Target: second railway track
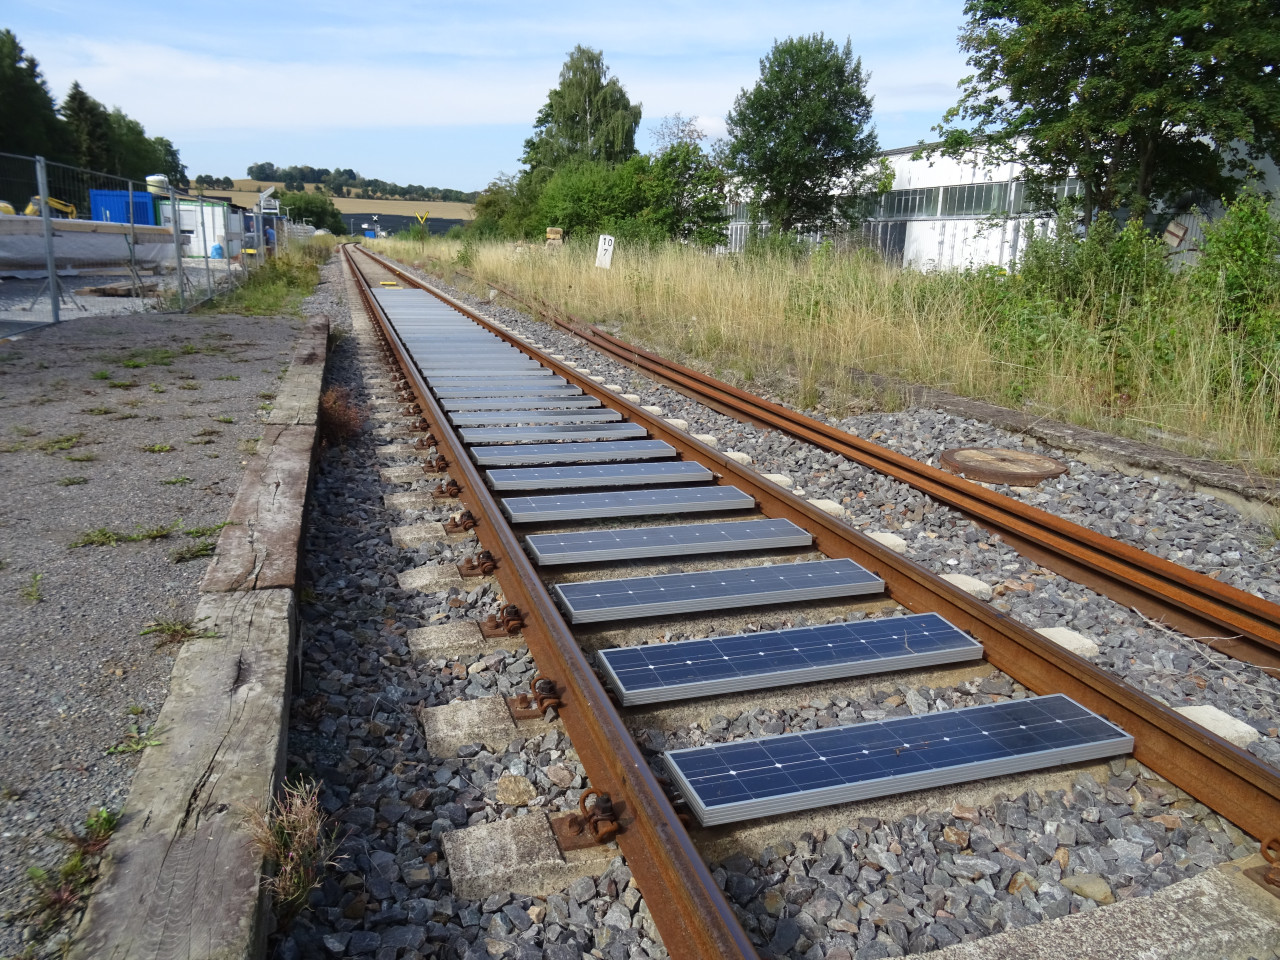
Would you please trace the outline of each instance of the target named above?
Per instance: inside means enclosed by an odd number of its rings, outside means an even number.
[[[348,264],[367,278],[361,293],[405,379],[404,403],[422,414],[441,497],[456,497],[485,552],[471,566],[497,577],[513,629],[517,618],[543,680],[532,688],[542,707],[554,703],[596,789],[609,798],[612,814],[597,796],[593,829],[616,839],[650,905],[668,948],[675,957],[752,956],[755,949],[714,882],[652,768],[583,648],[582,637],[599,649],[610,633],[582,625],[605,619],[671,625],[677,615],[761,602],[761,584],[742,582],[782,574],[770,603],[805,597],[851,610],[884,585],[879,607],[917,615],[876,620],[901,632],[929,627],[953,647],[935,650],[934,664],[960,658],[965,634],[981,643],[986,659],[1042,698],[1008,702],[1020,709],[1046,708],[1048,721],[1065,720],[1124,747],[1132,736],[1134,757],[1252,834],[1265,837],[1280,820],[1280,777],[1251,756],[814,508],[452,301],[428,298],[399,268],[347,247]],[[771,670],[736,666],[732,683],[725,672],[674,671],[670,662],[627,663],[625,655],[595,657],[618,698],[653,699],[654,684],[627,683],[626,670],[665,668],[667,687],[709,693],[867,673],[866,665],[809,656],[798,666],[798,631],[775,631]],[[739,802],[745,815],[777,812],[768,783],[726,802],[712,778],[700,797],[698,762],[721,762],[705,753],[666,755],[666,763],[700,821],[715,823]],[[926,764],[911,763],[912,748],[940,752],[960,714],[890,745],[881,765],[887,775],[915,774]],[[808,805],[853,797],[838,779],[813,783]],[[926,645],[917,635],[887,639],[914,656]],[[1104,747],[1095,753],[1062,754],[1058,763],[1117,752]],[[811,747],[806,742],[775,740],[797,754]],[[901,789],[941,782],[907,776]],[[738,654],[722,643],[713,656],[728,660]],[[747,634],[753,656],[764,634]],[[621,486],[618,465],[636,467]],[[663,645],[639,650],[694,650]],[[664,572],[674,557],[681,573]],[[1018,753],[1008,744],[1000,760]],[[637,597],[642,588],[664,594]],[[669,473],[660,486],[652,474]]]

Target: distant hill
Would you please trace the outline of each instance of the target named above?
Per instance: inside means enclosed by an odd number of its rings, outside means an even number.
[[[404,200],[364,200],[347,197],[333,197],[334,206],[343,214],[388,214],[400,216],[414,216],[425,212],[432,219],[461,220],[473,220],[475,215],[473,204],[444,201]],[[232,202],[247,208],[252,208],[262,191],[274,185],[277,194],[285,193],[283,182],[256,181],[247,179],[236,179],[235,189],[230,191],[213,188],[205,190],[208,195],[230,198]],[[315,184],[305,184],[307,193],[315,192]]]

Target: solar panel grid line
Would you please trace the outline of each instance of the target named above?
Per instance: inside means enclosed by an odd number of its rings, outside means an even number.
[[[525,538],[526,548],[539,565],[566,564],[768,549],[809,546],[813,542],[811,534],[786,519],[761,519],[586,531],[575,531],[530,535]]]
[[[665,752],[664,762],[700,823],[707,826],[828,805],[1113,756],[1130,752],[1134,741],[1126,732],[1060,694],[926,714]]]
[[[582,410],[600,408],[601,402],[594,397],[584,396],[549,398],[464,398],[441,399],[440,404],[446,412],[496,411],[526,409],[567,410]]]
[[[714,480],[714,474],[703,465],[687,461],[672,461],[551,467],[534,467],[488,470],[485,475],[486,484],[495,491],[559,490],[697,482]]]
[[[676,450],[664,441],[635,439],[618,441],[571,441],[558,443],[476,447],[469,450],[478,465],[486,467],[525,466],[652,459],[676,457]]]
[[[699,512],[744,510],[755,508],[756,502],[754,498],[731,486],[642,489],[534,497],[506,497],[499,500],[501,508],[513,523],[544,522],[599,518],[612,518]]]
[[[449,414],[449,420],[456,427],[473,426],[524,425],[563,423],[600,423],[621,421],[623,415],[618,411],[605,408],[559,411],[517,409],[506,411],[456,412]]]
[[[546,425],[485,427],[462,427],[458,432],[464,443],[472,445],[511,443],[529,443],[541,441],[570,440],[604,440],[648,437],[648,430],[639,424],[627,423],[609,423],[587,424],[555,423]]]
[[[644,646],[612,648],[600,651],[597,657],[607,681],[618,694],[624,706],[653,703],[810,682],[846,678],[981,659],[982,645],[937,615],[932,613],[785,629]]]
[[[532,390],[478,385],[470,388],[456,387],[450,388],[432,389],[436,396],[441,399],[507,397],[538,397],[551,398],[581,395],[582,391],[580,387],[569,385],[556,387],[538,388]],[[495,376],[504,375],[503,371],[493,370]]]
[[[844,558],[643,577],[553,584],[553,594],[571,622],[582,623],[667,615],[680,613],[875,594],[884,591],[884,581],[852,561]]]

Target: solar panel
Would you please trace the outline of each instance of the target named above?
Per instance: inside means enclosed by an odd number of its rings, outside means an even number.
[[[449,399],[471,397],[531,397],[552,398],[581,395],[582,391],[579,387],[570,385],[542,387],[532,389],[526,388],[508,388],[490,385],[486,386],[440,388],[434,391],[440,399]]]
[[[556,584],[552,587],[571,622],[580,623],[667,615],[677,613],[796,602],[880,593],[884,588],[883,580],[848,559],[818,561],[619,579]]]
[[[564,378],[554,375],[552,371],[541,368],[537,370],[531,369],[526,373],[521,373],[517,382],[504,382],[503,386],[508,387],[522,385],[526,382],[530,385],[536,387],[554,385],[563,385],[567,383]],[[480,383],[493,383],[489,378],[481,376],[456,375],[448,376],[432,377],[431,384],[437,387],[462,386],[470,386]]]
[[[606,649],[598,654],[604,675],[626,706],[911,669],[982,658],[982,645],[935,613],[926,613],[649,645]]]
[[[487,467],[599,462],[666,458],[677,455],[674,448],[660,440],[622,440],[618,441],[591,441],[480,447],[472,448],[470,452],[478,465]]]
[[[648,430],[638,423],[613,423],[585,424],[561,423],[533,426],[509,426],[463,428],[458,431],[466,444],[522,443],[561,440],[611,440],[647,437]]]
[[[812,542],[811,534],[786,519],[758,519],[713,523],[692,523],[634,528],[562,532],[531,535],[525,538],[526,549],[540,566],[773,549],[810,546]]]
[[[530,424],[621,422],[621,412],[606,408],[586,410],[532,410],[526,409],[503,411],[460,412],[450,414],[449,419],[456,427]]]
[[[583,395],[578,396],[535,398],[486,397],[482,398],[441,398],[441,405],[448,412],[460,411],[515,410],[532,408],[573,410],[599,408],[601,404],[597,398]]]
[[[513,523],[544,522],[585,519],[710,512],[752,509],[755,505],[754,498],[731,486],[663,488],[531,497],[507,497],[500,500],[501,507]]]
[[[684,798],[703,826],[894,794],[1124,754],[1132,751],[1133,737],[1060,693],[907,717],[666,752],[663,758]]]
[[[693,462],[676,461],[664,463],[631,463],[584,466],[489,470],[486,477],[489,486],[495,490],[539,490],[650,485],[714,480],[714,474],[704,466]]]

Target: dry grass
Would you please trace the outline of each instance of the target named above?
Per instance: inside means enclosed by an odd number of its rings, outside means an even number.
[[[244,821],[250,832],[251,841],[274,873],[263,881],[271,891],[276,916],[282,928],[287,928],[307,905],[308,894],[321,883],[327,865],[331,865],[339,842],[334,833],[327,830],[327,819],[319,803],[317,783],[304,780],[294,784],[284,784],[279,797],[272,799],[268,807],[249,810]]]
[[[330,445],[340,445],[359,435],[364,422],[364,413],[361,407],[352,400],[349,388],[338,386],[331,386],[324,391],[321,397],[318,411],[320,432],[323,440]]]
[[[1222,331],[1219,317],[1197,300],[1188,283],[1148,317],[1136,311],[1121,338],[1105,332],[1110,318],[1076,308],[1031,355],[1010,347],[1009,309],[999,279],[955,272],[920,273],[888,267],[873,256],[718,257],[671,244],[646,250],[617,248],[611,271],[594,268],[594,246],[572,244],[557,250],[486,242],[471,252],[479,293],[486,278],[542,298],[632,340],[707,371],[810,408],[819,401],[836,408],[868,391],[856,378],[859,371],[876,372],[1229,461],[1266,473],[1280,472],[1280,371],[1272,370],[1261,388],[1249,389],[1240,373],[1251,364],[1240,339]],[[369,246],[403,261],[425,263],[429,255],[451,261],[460,248],[456,241],[387,240]]]

